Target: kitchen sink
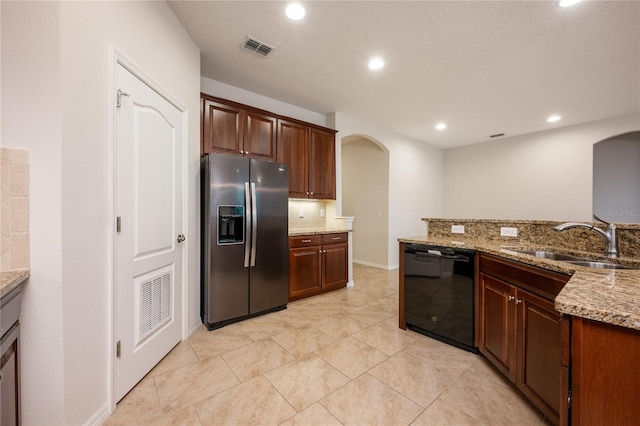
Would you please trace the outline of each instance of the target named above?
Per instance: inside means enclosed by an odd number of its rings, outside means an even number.
[[[562,261],[585,261],[586,259],[582,257],[575,256],[564,253],[556,252],[545,251],[527,250],[516,250],[518,253],[530,255],[539,258]]]
[[[636,269],[630,267],[618,264],[599,261],[584,260],[580,261],[565,261],[566,263],[598,269]]]
[[[609,262],[576,256],[565,253],[540,250],[513,250],[519,253],[541,258],[559,261],[570,264],[592,268],[597,269],[639,269],[610,262]]]

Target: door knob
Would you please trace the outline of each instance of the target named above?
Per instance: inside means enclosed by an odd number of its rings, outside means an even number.
[[[186,238],[185,238],[184,234],[179,234],[177,237],[177,242],[180,243],[184,241],[185,241]]]

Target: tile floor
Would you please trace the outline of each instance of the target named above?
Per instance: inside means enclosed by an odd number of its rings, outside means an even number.
[[[286,310],[261,316],[212,331],[201,327],[186,341],[175,347],[117,406],[107,425],[133,424],[230,425],[544,425],[549,422],[500,374],[481,356],[466,352],[413,332],[398,329],[398,273],[354,264],[354,287],[291,303]]]

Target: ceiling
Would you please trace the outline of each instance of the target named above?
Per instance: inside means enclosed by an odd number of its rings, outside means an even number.
[[[305,1],[306,17],[300,21],[290,21],[283,12],[288,2],[260,1],[168,1],[170,6],[201,51],[201,72],[202,76],[323,114],[337,112],[438,147],[449,148],[487,141],[492,134],[505,133],[506,137],[625,115],[640,113],[640,1],[586,1],[569,8],[561,8],[553,1]],[[266,58],[240,47],[248,35],[276,48]],[[377,54],[387,62],[383,69],[373,72],[366,67],[369,59]],[[558,122],[548,124],[546,120],[552,113],[564,117]],[[434,126],[440,121],[448,123],[447,129],[438,132]]]

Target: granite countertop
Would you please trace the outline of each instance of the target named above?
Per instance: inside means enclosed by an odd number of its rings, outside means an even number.
[[[464,247],[565,274],[572,276],[555,299],[555,308],[561,313],[629,328],[640,330],[640,259],[632,258],[619,258],[616,262],[639,268],[638,270],[628,269],[596,269],[537,257],[519,253],[513,250],[538,249],[567,252],[580,256],[611,261],[598,254],[560,249],[537,244],[533,246],[517,241],[512,244],[504,240],[500,241],[477,238],[461,238],[457,239],[418,237],[401,238],[397,241],[409,243],[422,243],[454,247]]]
[[[0,298],[3,297],[11,291],[20,285],[29,277],[30,273],[28,269],[18,270],[3,272],[0,273]]]
[[[337,233],[351,232],[352,230],[344,228],[327,228],[321,227],[323,228],[295,228],[289,229],[288,234],[289,236],[312,235],[326,234]]]

